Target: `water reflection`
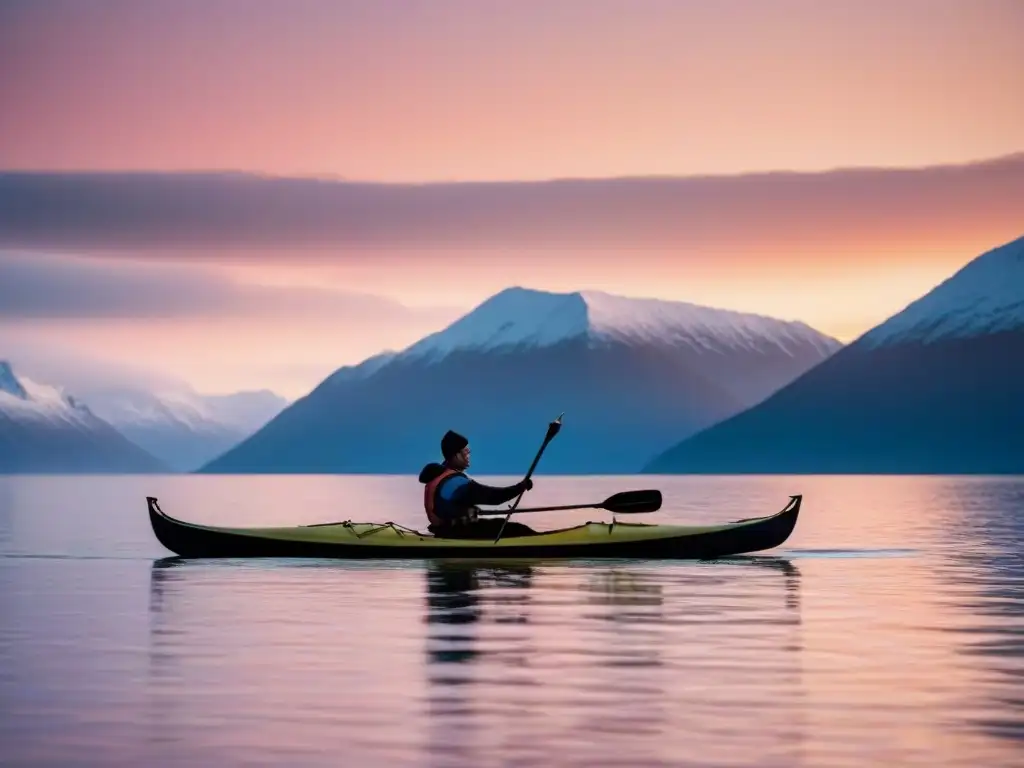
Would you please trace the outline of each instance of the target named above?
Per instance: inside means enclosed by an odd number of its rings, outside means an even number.
[[[165,558],[151,563],[149,587],[150,621],[144,731],[149,734],[156,762],[166,757],[185,763],[294,765],[321,764],[331,755],[340,764],[407,764],[410,756],[420,753],[419,671],[424,663],[415,654],[422,641],[417,635],[419,570],[385,562],[374,567],[322,561],[216,562]]]
[[[551,751],[561,744],[573,748],[570,764],[589,765],[608,758],[591,738],[596,728],[609,749],[633,765],[675,765],[693,760],[727,761],[759,741],[754,750],[799,760],[805,737],[800,627],[800,569],[786,558],[750,556],[705,564],[595,563],[544,563],[505,565],[434,562],[425,569],[424,622],[426,626],[428,753],[446,764],[479,765],[499,756],[526,765],[550,765]],[[680,740],[680,732],[722,728],[745,711],[761,718],[756,732],[736,735],[726,744],[702,738],[694,747]],[[734,662],[721,667],[721,654],[735,654]]]
[[[430,562],[378,567],[320,563],[206,563],[170,557],[154,561],[150,573],[150,638],[146,728],[152,753],[185,762],[198,758],[303,763],[305,750],[336,749],[340,760],[356,765],[373,758],[392,764],[475,766],[503,762],[550,766],[552,754],[567,755],[558,764],[595,765],[615,754],[634,765],[725,764],[743,755],[791,763],[800,761],[806,732],[801,629],[801,571],[789,560],[770,557],[739,558],[711,563]],[[738,728],[736,723],[757,720],[757,729]]]
[[[526,608],[529,598],[525,591],[518,596],[496,592],[485,597],[483,591],[489,587],[528,591],[532,583],[533,569],[530,565],[497,565],[483,566],[461,562],[429,561],[424,570],[426,582],[426,607],[425,622],[428,626],[427,645],[428,661],[432,663],[464,663],[478,658],[480,651],[472,626],[480,622],[484,615],[485,603],[489,603],[494,614],[491,618],[494,623],[527,623],[526,610],[501,610],[502,606]]]
[[[987,480],[983,483],[948,483],[939,488],[942,509],[947,510],[951,527],[958,532],[960,538],[941,570],[947,582],[952,603],[965,614],[965,622],[951,631],[962,636],[959,653],[979,666],[985,684],[979,687],[986,699],[979,707],[964,706],[965,713],[979,708],[983,713],[966,718],[969,726],[989,735],[1018,744],[1024,741],[1024,629],[1024,485],[1017,479]]]
[[[153,561],[150,574],[150,609],[151,615],[158,615],[163,612],[167,582],[172,576],[168,573],[169,569],[187,566],[189,561],[183,558],[174,556],[158,559]]]
[[[185,762],[188,754],[184,746],[188,739],[177,727],[189,719],[188,705],[183,697],[177,694],[181,682],[188,677],[187,668],[188,656],[183,650],[186,633],[179,625],[172,599],[177,575],[184,574],[190,562],[178,557],[168,557],[153,561],[150,571],[149,594],[149,633],[147,686],[149,693],[146,702],[144,734],[152,754]]]

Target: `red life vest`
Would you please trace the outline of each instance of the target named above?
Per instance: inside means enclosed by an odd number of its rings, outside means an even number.
[[[434,508],[435,492],[441,482],[453,475],[461,473],[446,467],[438,476],[426,484],[424,491],[424,507],[429,522],[433,525],[443,525],[444,521],[434,513]]]

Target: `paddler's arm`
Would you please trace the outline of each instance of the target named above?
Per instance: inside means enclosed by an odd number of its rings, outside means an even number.
[[[531,489],[533,485],[532,480],[526,479],[514,485],[502,487],[486,485],[463,477],[449,479],[448,484],[459,482],[457,486],[452,489],[452,498],[455,503],[466,506],[494,506],[502,504],[515,498],[525,491]]]

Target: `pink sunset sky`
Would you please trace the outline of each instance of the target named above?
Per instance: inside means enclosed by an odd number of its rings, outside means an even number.
[[[416,341],[509,284],[556,290],[595,289],[689,301],[801,320],[846,342],[893,314],[981,252],[1024,234],[1024,8],[1017,0],[772,1],[726,0],[365,1],[154,0],[14,2],[0,4],[0,359],[70,388],[97,379],[160,382],[174,378],[208,393],[268,387],[289,397],[301,396],[337,367]],[[180,172],[229,172],[184,178]]]

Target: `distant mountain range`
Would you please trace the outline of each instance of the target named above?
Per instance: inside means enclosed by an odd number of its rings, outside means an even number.
[[[268,421],[287,405],[288,401],[268,390],[241,392],[224,395],[201,395],[190,392],[151,393],[139,390],[123,389],[98,393],[88,398],[90,408],[131,440],[164,462],[174,472],[194,471],[242,440]]]
[[[0,360],[0,473],[154,473],[167,471],[167,467],[155,457],[126,438],[109,424],[92,413],[88,407],[55,388],[41,385],[23,377],[18,377],[9,363]]]
[[[1024,473],[1024,237],[982,254],[936,288],[757,405],[685,439],[652,460],[644,470],[653,473]]]
[[[567,427],[545,455],[543,471],[555,473],[624,473],[638,471],[656,449],[750,407],[837,351],[842,344],[800,323],[670,301],[626,298],[598,292],[552,293],[512,287],[497,294],[443,330],[399,352],[385,352],[358,365],[340,369],[253,434],[201,469],[211,473],[413,473],[438,456],[440,436],[450,428],[468,435],[475,448],[474,473],[522,473],[526,468],[550,419],[566,410]]]
[[[153,393],[128,388],[104,390],[79,400],[55,387],[39,384],[24,376],[16,375],[11,363],[0,360],[0,472],[63,473],[90,472],[104,473],[181,472],[194,470],[250,434],[286,406],[288,401],[268,391],[243,392],[226,395],[199,395],[191,392]]]

